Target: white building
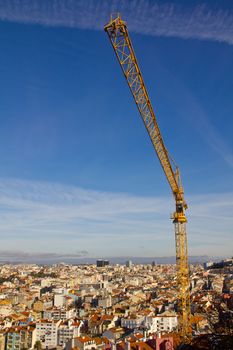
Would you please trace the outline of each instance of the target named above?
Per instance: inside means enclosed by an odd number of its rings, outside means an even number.
[[[64,294],[55,294],[54,297],[54,306],[59,308],[60,306],[60,308],[64,306],[65,306],[66,301],[65,296]]]
[[[41,342],[43,348],[50,347],[56,347],[58,343],[58,329],[61,322],[61,320],[40,320],[40,321],[36,323],[36,339]]]
[[[78,337],[74,338],[74,342],[73,346],[76,347],[81,350],[93,350],[91,349],[96,348],[96,344],[94,340],[88,336],[81,336],[83,337]]]
[[[83,322],[77,322],[74,320],[67,320],[69,321],[64,321],[59,325],[58,332],[58,345],[63,346],[70,340],[77,337],[80,337],[81,332],[81,328],[83,324]]]
[[[51,286],[52,282],[53,281],[49,278],[43,278],[41,281],[41,286],[42,288]]]
[[[112,306],[112,298],[110,294],[109,296],[101,297],[98,298],[98,307],[107,308]]]
[[[165,333],[173,331],[177,326],[178,325],[177,316],[175,313],[167,311],[165,311],[165,312],[156,316],[150,317],[146,317],[144,322],[144,326],[152,333],[157,332],[165,332]]]
[[[30,292],[33,293],[34,297],[36,297],[40,298],[41,287],[36,285],[31,285],[29,288]]]
[[[121,319],[121,327],[130,329],[134,329],[140,327],[144,322],[144,316],[129,316],[129,317]]]
[[[2,304],[1,306],[0,304],[0,317],[4,317],[3,318],[10,315],[11,313],[12,315],[12,305],[10,304],[5,304],[7,305]]]
[[[52,320],[52,319],[57,320],[65,320],[73,318],[76,316],[76,311],[74,308],[70,309],[62,308],[53,308],[51,309],[45,310],[43,314],[43,319],[47,319]]]
[[[133,264],[131,260],[127,260],[129,261],[126,261],[126,267],[130,268],[134,265]]]

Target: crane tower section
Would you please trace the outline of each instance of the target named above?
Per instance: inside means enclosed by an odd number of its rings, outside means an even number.
[[[189,336],[190,332],[190,293],[189,288],[190,284],[189,280],[188,257],[187,251],[186,220],[185,212],[187,205],[184,198],[184,194],[180,176],[179,169],[169,155],[164,143],[150,100],[133,48],[128,32],[126,23],[121,18],[119,14],[115,18],[111,18],[110,22],[104,27],[108,35],[127,82],[152,143],[167,179],[175,199],[176,207],[175,211],[172,217],[175,227],[176,256],[177,274],[177,282],[178,304],[180,316],[179,320],[179,324],[181,335],[185,337]]]

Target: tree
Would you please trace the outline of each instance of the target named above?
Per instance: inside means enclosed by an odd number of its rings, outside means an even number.
[[[34,349],[41,350],[42,349],[42,345],[40,341],[36,341],[34,347]]]

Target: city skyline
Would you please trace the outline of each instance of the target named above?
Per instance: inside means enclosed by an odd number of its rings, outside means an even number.
[[[233,103],[232,96],[233,48],[232,5],[227,1],[213,3],[209,0],[202,6],[194,1],[187,4],[183,1],[169,2],[133,1],[126,4],[122,1],[107,2],[77,1],[59,8],[56,1],[50,9],[34,0],[34,12],[29,12],[29,2],[25,1],[20,9],[15,0],[2,2],[0,9],[1,75],[0,91],[2,99],[0,136],[1,140],[0,204],[1,212],[0,238],[2,250],[30,253],[78,254],[85,251],[90,256],[174,256],[175,250],[173,226],[169,216],[175,210],[172,195],[111,48],[103,27],[109,20],[110,12],[118,8],[127,22],[138,59],[158,120],[166,146],[180,168],[187,201],[189,205],[187,230],[190,255],[232,256],[233,198],[233,162],[232,117]],[[160,25],[156,28],[148,16],[151,12],[157,18]]]

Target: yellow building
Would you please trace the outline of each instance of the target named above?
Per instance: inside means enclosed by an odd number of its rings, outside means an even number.
[[[4,350],[5,348],[5,344],[6,336],[4,332],[2,331],[0,331],[0,350]]]

